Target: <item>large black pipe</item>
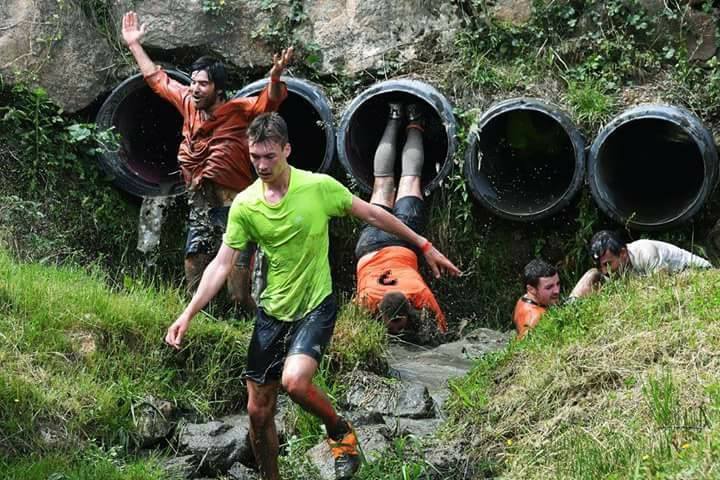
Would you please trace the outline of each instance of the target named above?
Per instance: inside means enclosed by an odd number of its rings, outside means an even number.
[[[476,129],[471,133],[465,161],[465,174],[472,193],[482,205],[498,216],[517,221],[533,221],[551,216],[566,206],[582,185],[585,169],[585,141],[568,115],[556,107],[533,98],[515,98],[495,104],[480,117]]]
[[[335,142],[335,133],[332,112],[327,98],[319,86],[305,80],[283,76],[282,80],[287,84],[288,96],[279,108],[279,112],[288,124],[289,136],[292,152],[288,160],[295,167],[316,172],[326,172],[330,169],[334,156]],[[239,91],[234,98],[258,95],[267,85],[269,80],[263,79],[252,83]]]
[[[102,105],[96,117],[96,122],[99,128],[105,129],[113,127],[121,137],[119,148],[115,150],[105,150],[99,156],[99,164],[112,178],[116,186],[134,195],[147,197],[182,193],[184,187],[177,160],[178,147],[182,139],[182,117],[175,107],[154,93],[146,84],[141,74],[137,74],[128,78],[115,88]],[[175,69],[165,69],[169,76],[184,84],[190,84],[190,78],[185,74]]]
[[[718,177],[718,156],[712,135],[697,117],[682,108],[662,105],[644,105],[627,110],[607,124],[600,132],[592,145],[588,159],[588,181],[592,194],[600,208],[613,219],[632,228],[651,230],[666,228],[685,222],[698,212],[714,190]]]
[[[349,105],[343,114],[338,131],[337,142],[339,160],[349,175],[355,179],[359,187],[367,193],[372,192],[373,178],[373,162],[374,154],[385,127],[388,114],[388,103],[394,102],[419,104],[425,120],[424,135],[425,162],[422,177],[423,189],[426,195],[440,184],[449,173],[452,166],[452,158],[456,148],[456,122],[449,101],[432,86],[417,80],[398,79],[377,83],[361,93]],[[396,169],[400,169],[400,162],[396,161]]]

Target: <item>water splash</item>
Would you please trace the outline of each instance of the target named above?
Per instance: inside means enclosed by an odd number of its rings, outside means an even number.
[[[167,211],[171,198],[170,196],[157,196],[155,197],[143,197],[139,218],[138,229],[138,238],[137,249],[146,254],[155,250],[159,247],[161,230],[163,224],[167,216]]]

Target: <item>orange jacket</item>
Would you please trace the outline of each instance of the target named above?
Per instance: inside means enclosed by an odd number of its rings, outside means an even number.
[[[513,315],[513,320],[517,333],[517,338],[523,338],[529,329],[534,328],[539,321],[542,315],[546,312],[547,308],[542,306],[523,296],[516,303]]]
[[[416,253],[406,247],[391,246],[378,250],[368,259],[362,258],[357,264],[357,300],[375,313],[386,292],[399,291],[405,295],[413,306],[418,309],[427,308],[434,312],[438,328],[444,334],[447,330],[446,318],[433,294],[420,275]]]
[[[280,101],[271,101],[269,97],[269,86],[256,97],[233,99],[227,101],[213,111],[210,117],[203,120],[200,112],[196,110],[188,87],[170,78],[164,70],[159,69],[144,78],[147,83],[154,92],[174,105],[183,116],[182,139],[178,154],[178,160],[186,185],[194,190],[204,179],[208,179],[221,186],[237,192],[244,190],[253,180],[252,167],[249,158],[246,130],[251,121],[262,112],[275,111],[287,96],[287,89],[284,84]]]

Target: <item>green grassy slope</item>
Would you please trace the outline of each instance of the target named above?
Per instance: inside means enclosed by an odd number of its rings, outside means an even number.
[[[0,478],[47,478],[51,473],[70,472],[68,478],[160,478],[153,458],[135,463],[131,455],[137,447],[133,410],[148,394],[174,402],[184,414],[202,418],[245,409],[245,387],[240,379],[252,326],[249,321],[226,322],[201,315],[193,322],[183,349],[178,353],[163,344],[165,329],[184,306],[184,299],[174,290],[152,288],[128,279],[125,286],[108,287],[108,278],[98,270],[88,272],[76,267],[56,267],[17,263],[0,249],[0,414]],[[327,366],[327,381],[355,365],[381,367],[385,336],[382,326],[351,305],[342,308]]]
[[[685,272],[675,277],[660,275],[649,278],[628,278],[611,282],[598,296],[552,310],[526,341],[512,344],[506,351],[481,361],[467,377],[454,383],[451,404],[455,424],[473,437],[473,454],[485,473],[510,478],[570,478],[575,479],[620,478],[720,478],[720,281],[720,272]]]

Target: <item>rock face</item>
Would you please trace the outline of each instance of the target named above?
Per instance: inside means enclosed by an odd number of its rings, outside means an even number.
[[[86,106],[108,87],[108,71],[113,64],[113,53],[107,42],[91,24],[75,2],[60,2],[53,0],[5,0],[0,3],[0,75],[7,81],[13,81],[21,73],[28,76],[47,91],[53,100],[68,111],[76,111]]]
[[[389,58],[402,62],[416,58],[425,49],[440,51],[450,45],[459,26],[459,18],[455,7],[449,2],[436,2],[427,0],[307,0],[304,5],[311,27],[310,38],[319,46],[323,56],[322,71],[329,72],[344,70],[350,73],[382,67]]]
[[[203,10],[203,5],[210,2],[193,1],[157,0],[150,2],[138,2],[130,0],[122,0],[115,6],[115,15],[118,20],[118,35],[120,39],[119,20],[125,11],[132,10],[137,12],[141,22],[147,24],[147,33],[143,41],[144,46],[153,49],[167,50],[180,49],[195,49],[199,52],[210,51],[222,57],[225,61],[240,66],[270,66],[272,51],[268,45],[253,37],[273,27],[274,19],[267,9],[263,9],[263,0],[247,0],[240,2],[227,1],[223,6],[218,6],[215,15],[207,9]],[[279,1],[274,14],[284,18],[288,14],[286,1]]]
[[[413,59],[430,50],[435,54],[450,46],[460,22],[456,7],[450,2],[435,2],[428,0],[304,0],[300,13],[286,0],[269,3],[263,0],[189,1],[162,0],[139,2],[128,0],[109,2],[109,11],[99,12],[108,24],[99,28],[80,7],[97,8],[97,3],[48,0],[6,0],[0,3],[0,76],[12,82],[17,71],[29,72],[36,82],[47,90],[51,99],[68,111],[79,111],[135,70],[120,53],[123,48],[120,29],[122,13],[133,8],[148,27],[143,45],[152,52],[151,58],[158,61],[174,58],[175,53],[191,58],[210,53],[220,57],[232,67],[243,68],[251,67],[270,68],[273,44],[292,43],[317,46],[322,60],[316,66],[325,73],[342,71],[351,74],[366,69],[376,69],[385,66],[387,61],[402,62]],[[298,24],[288,33],[283,25],[290,19]]]
[[[490,12],[495,19],[517,25],[522,25],[530,20],[532,13],[532,0],[499,0],[490,8]]]

